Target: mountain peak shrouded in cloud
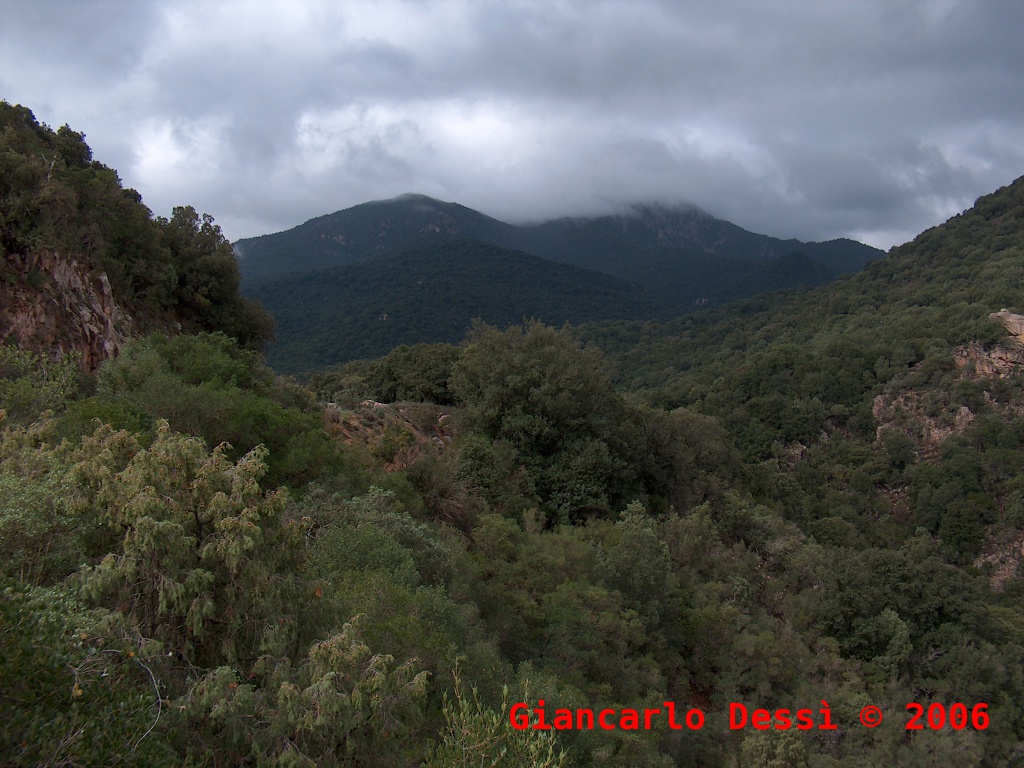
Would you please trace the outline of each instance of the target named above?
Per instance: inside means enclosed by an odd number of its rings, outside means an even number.
[[[697,3],[634,0],[486,3],[463,0],[351,0],[272,0],[257,4],[203,0],[145,0],[132,4],[5,1],[0,36],[0,94],[12,103],[30,104],[42,120],[86,132],[99,160],[119,169],[127,186],[137,188],[159,216],[184,201],[213,214],[231,240],[277,231],[317,214],[415,189],[438,199],[456,199],[510,222],[608,214],[635,200],[687,201],[752,231],[810,241],[849,237],[887,248],[969,206],[976,197],[1024,173],[1024,48],[1019,43],[1024,4],[941,1],[796,4],[779,0]]]
[[[457,203],[445,202],[419,194],[405,194],[385,200],[371,201],[313,219],[283,232],[235,242],[244,278],[251,283],[270,277],[369,261],[406,249],[470,240],[612,275],[659,291],[668,289],[675,301],[688,288],[674,284],[669,275],[678,273],[680,264],[700,262],[710,268],[716,263],[766,261],[799,254],[832,274],[856,271],[868,261],[885,255],[881,251],[848,239],[822,243],[784,240],[750,232],[730,222],[716,218],[691,205],[637,204],[622,213],[591,217],[563,217],[529,225],[512,225]]]

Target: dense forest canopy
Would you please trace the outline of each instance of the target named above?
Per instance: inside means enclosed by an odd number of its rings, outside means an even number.
[[[1024,179],[857,274],[810,292],[764,297],[670,321],[555,328],[535,321],[498,327],[478,322],[459,344],[415,344],[318,374],[304,387],[274,374],[254,347],[268,330],[259,309],[237,298],[237,268],[214,222],[183,206],[168,220],[155,219],[90,153],[81,134],[39,126],[23,107],[3,106],[0,208],[6,287],[24,291],[23,257],[44,248],[108,275],[115,297],[139,318],[134,336],[93,374],[76,363],[6,343],[0,351],[0,749],[9,765],[716,766],[1014,765],[1024,761],[1024,577],[1020,569],[1024,508],[1024,350],[1019,339],[1024,238]],[[576,726],[578,713],[614,711],[613,728]],[[867,707],[881,708],[879,727],[863,725]],[[751,715],[736,727],[738,705]]]
[[[476,318],[504,328],[530,317],[554,325],[624,320],[659,320],[767,292],[825,284],[884,255],[881,251],[850,240],[808,243],[753,234],[692,207],[638,205],[621,214],[593,218],[559,219],[535,225],[512,226],[462,206],[417,195],[404,195],[394,199],[371,202],[317,218],[286,231],[234,243],[241,261],[246,295],[263,303],[277,320],[277,339],[267,347],[268,361],[277,371],[302,375],[356,359],[378,357],[399,344],[459,342]]]
[[[534,256],[461,239],[445,245],[423,246],[369,262],[312,271],[250,284],[245,293],[271,310],[276,322],[276,340],[267,346],[267,362],[281,373],[300,374],[320,370],[352,360],[378,357],[403,344],[460,342],[476,318],[504,328],[532,317],[556,326],[606,320],[663,319],[679,314],[681,306],[645,288],[602,274],[556,263]]]

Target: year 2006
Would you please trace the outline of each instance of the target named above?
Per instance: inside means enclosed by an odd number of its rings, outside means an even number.
[[[912,702],[906,705],[906,710],[911,713],[911,717],[906,726],[906,730],[922,730],[926,729],[937,730],[941,729],[948,724],[953,730],[962,730],[968,727],[972,727],[976,730],[985,730],[989,724],[989,716],[987,712],[988,703],[978,703],[969,709],[967,705],[958,702],[947,706],[941,703],[932,703],[926,706],[916,702]]]

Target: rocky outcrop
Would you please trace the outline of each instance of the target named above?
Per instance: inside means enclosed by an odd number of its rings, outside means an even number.
[[[1024,558],[1024,535],[1018,535],[1013,541],[1005,542],[989,541],[983,554],[974,561],[974,568],[989,570],[989,586],[998,591],[1002,591],[1005,584],[1019,576]]]
[[[976,416],[966,405],[955,406],[951,392],[932,388],[921,391],[909,389],[891,389],[876,396],[873,405],[873,414],[877,424],[876,439],[881,440],[886,431],[901,431],[917,443],[920,458],[929,462],[938,458],[942,442],[951,435],[966,433]],[[1005,311],[991,314],[992,319],[1003,322],[1013,336],[990,348],[976,341],[956,348],[952,351],[957,368],[956,379],[975,381],[1010,378],[1024,373],[1024,343],[1017,338],[1016,328],[1024,332],[1024,317]],[[987,408],[997,409],[1011,418],[1024,412],[1024,401],[1018,396],[997,403],[991,396],[986,385],[982,392]]]
[[[977,342],[958,347],[954,351],[956,364],[965,374],[980,378],[1007,378],[1024,370],[1024,344],[1011,340],[1007,343],[998,345],[991,349],[987,349]]]
[[[419,403],[405,403],[385,404],[368,399],[348,410],[332,403],[325,405],[324,421],[327,432],[345,443],[363,445],[383,461],[387,471],[404,469],[426,455],[441,456],[451,444],[451,426],[447,409],[434,405]]]
[[[898,431],[908,435],[918,445],[920,458],[926,461],[937,460],[942,442],[952,434],[963,434],[974,421],[975,415],[968,407],[961,406],[952,412],[945,403],[943,408],[935,408],[933,403],[929,403],[927,395],[913,390],[883,393],[875,397],[873,405],[873,415],[876,421],[876,440],[881,441],[886,431]]]
[[[76,262],[49,252],[37,252],[28,254],[5,254],[0,282],[0,343],[14,342],[21,348],[56,358],[73,353],[80,355],[80,365],[83,371],[93,371],[104,361],[116,355],[128,337],[131,320],[116,304],[106,274],[94,275]]]
[[[1016,337],[1019,341],[1024,342],[1024,315],[1012,313],[1004,308],[999,312],[990,314],[990,319],[997,321],[1002,322],[1010,334]]]

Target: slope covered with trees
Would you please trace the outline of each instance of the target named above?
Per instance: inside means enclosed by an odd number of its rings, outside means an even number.
[[[367,262],[406,249],[432,247],[470,238],[494,247],[520,251],[556,262],[608,274],[644,287],[677,304],[713,304],[770,290],[821,284],[841,273],[859,271],[868,261],[884,256],[881,251],[847,239],[815,244],[755,234],[691,207],[636,206],[624,214],[592,218],[560,219],[533,225],[513,226],[453,203],[446,203],[418,195],[407,195],[391,200],[367,203],[309,221],[288,231],[236,242],[247,282],[334,266]]]
[[[246,293],[270,310],[276,321],[276,341],[267,347],[268,362],[280,372],[293,373],[318,370],[354,359],[377,357],[402,344],[453,342],[462,340],[475,317],[502,327],[533,317],[554,325],[605,320],[666,318],[678,313],[680,307],[646,289],[605,275],[547,261],[541,258],[472,241],[454,241],[448,244],[417,248],[371,262],[308,272],[249,285]]]
[[[38,122],[28,108],[0,101],[0,269],[0,281],[6,288],[0,309],[5,325],[3,336],[29,345],[33,337],[40,348],[50,341],[38,326],[55,323],[65,303],[81,304],[83,299],[68,287],[75,282],[87,293],[94,282],[108,281],[107,302],[112,296],[127,318],[117,324],[119,334],[182,326],[187,330],[223,331],[255,347],[271,336],[272,320],[259,306],[238,295],[240,276],[233,250],[211,218],[185,206],[175,208],[170,218],[153,217],[135,190],[124,189],[115,171],[94,159],[84,136],[65,125],[56,131]],[[53,303],[55,315],[33,315],[33,305]],[[65,339],[65,352],[77,341]],[[77,306],[67,316],[76,316]]]
[[[1024,182],[1016,183],[861,274],[805,294],[776,296],[665,323],[610,322],[584,331],[602,345],[581,346],[577,332],[533,322],[502,329],[478,322],[460,345],[413,345],[318,375],[308,391],[274,375],[254,352],[222,332],[136,337],[92,376],[11,345],[1,348],[0,405],[0,753],[10,765],[721,766],[1008,765],[1024,756],[1024,581],[1018,568],[1024,516],[1024,356],[1009,332],[1019,307]],[[735,703],[776,712],[772,725],[730,727]],[[613,711],[613,727],[566,727],[565,710]],[[665,702],[704,714],[701,727],[671,727]],[[370,449],[346,428],[357,417],[386,431]],[[542,707],[552,731],[514,728],[524,704],[534,725]],[[189,329],[190,306],[184,295],[168,309]],[[431,447],[400,463],[393,458],[414,441]],[[909,730],[911,701],[922,704],[921,730]],[[861,724],[868,705],[885,716],[875,729]],[[798,709],[809,709],[814,728],[797,726]]]
[[[682,633],[648,622],[638,638],[655,639],[656,647],[619,645],[615,658],[652,660],[666,681],[685,681],[682,694],[670,686],[658,693],[705,704],[711,718],[724,716],[731,701],[758,700],[770,710],[824,697],[846,725],[833,737],[746,733],[718,746],[671,734],[659,746],[679,764],[728,764],[731,755],[750,765],[1010,764],[1021,749],[1022,723],[1014,713],[1021,667],[1021,487],[1024,464],[1024,348],[1018,338],[1024,238],[1024,183],[1022,179],[856,275],[805,294],[762,298],[664,323],[608,324],[584,328],[581,335],[607,350],[606,362],[620,388],[635,390],[629,407],[647,410],[610,418],[611,423],[643,425],[625,452],[546,442],[544,426],[561,423],[543,408],[558,401],[552,374],[524,373],[545,365],[514,328],[502,340],[510,370],[499,353],[477,368],[481,347],[501,335],[481,330],[462,351],[424,348],[396,351],[377,363],[352,365],[312,380],[320,393],[354,400],[359,389],[376,397],[430,390],[423,382],[433,376],[435,389],[467,407],[459,471],[504,514],[538,508],[549,520],[572,519],[550,502],[566,492],[544,483],[545,471],[567,447],[577,462],[575,491],[582,501],[597,474],[586,469],[597,455],[612,469],[618,454],[641,476],[617,476],[611,487],[626,488],[645,506],[651,549],[631,555],[632,579],[641,580],[639,563],[659,563],[658,545],[668,550],[672,589],[649,571],[638,595],[660,595],[646,609],[685,618]],[[518,587],[541,578],[509,567],[491,620],[503,622],[506,653],[546,669],[584,665],[583,679],[615,679],[606,691],[629,691],[638,669],[620,677],[584,664],[586,642],[566,643],[559,663],[549,614],[532,613],[528,606],[594,605],[577,592],[563,604],[543,589],[566,590],[588,555],[564,553],[542,567],[549,587]],[[907,731],[907,703],[985,705],[994,718],[983,732]],[[554,535],[524,520],[515,528],[519,550],[507,561],[535,563],[525,552]],[[463,359],[500,383],[489,401],[481,384],[465,390]],[[857,713],[868,703],[882,708],[886,721],[877,731],[860,727]],[[606,570],[582,578],[627,595],[630,581],[610,581]],[[602,513],[580,501],[591,531]],[[573,733],[571,753],[578,759],[584,737]],[[577,525],[555,529],[564,537],[582,532]],[[545,458],[531,471],[531,451]],[[545,641],[530,645],[532,631]]]

